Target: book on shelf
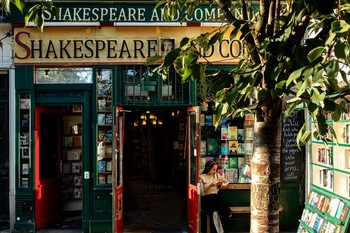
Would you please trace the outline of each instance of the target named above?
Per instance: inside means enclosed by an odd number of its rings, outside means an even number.
[[[220,165],[221,170],[222,169],[228,169],[229,164],[229,160],[228,156],[223,156],[225,157],[222,157],[219,159],[221,167]]]
[[[200,126],[205,126],[205,114],[200,114]]]
[[[81,176],[77,175],[75,175],[73,179],[73,182],[75,186],[80,186],[82,184],[81,180]]]
[[[238,168],[238,158],[236,157],[229,157],[228,160],[228,168],[230,169],[234,168]]]
[[[320,215],[316,214],[315,222],[314,223],[312,227],[312,228],[316,230],[317,233],[319,230],[321,219],[322,219]]]
[[[328,208],[327,213],[333,217],[335,217],[335,215],[337,211],[338,207],[340,203],[340,199],[335,197],[332,197]]]
[[[228,155],[229,153],[229,146],[227,141],[221,141],[221,155]]]
[[[108,184],[112,184],[112,175],[107,175],[107,179],[106,183]]]
[[[238,140],[238,127],[236,126],[228,126],[228,140]]]
[[[112,162],[110,161],[106,161],[106,171],[108,172],[112,171]]]
[[[329,206],[330,200],[329,198],[325,197],[324,199],[324,203],[320,210],[323,212],[326,212]]]
[[[226,126],[221,126],[221,140],[227,140],[228,138],[228,127]]]
[[[113,121],[112,114],[109,113],[105,115],[105,124],[108,125],[112,125]]]
[[[229,154],[234,155],[236,155],[238,152],[238,141],[236,140],[230,140],[228,144],[229,148]]]
[[[29,164],[27,163],[23,163],[22,166],[22,175],[28,175],[29,173]]]
[[[237,140],[240,142],[244,141],[244,129],[242,128],[238,128],[237,131]]]
[[[344,154],[344,167],[342,168],[346,169],[350,169],[350,149],[345,149]]]
[[[202,155],[206,155],[207,151],[206,145],[207,147],[206,141],[202,140],[200,143],[200,154]]]
[[[205,116],[205,120],[204,118],[205,122],[204,125],[207,126],[212,126],[213,124],[213,116],[210,114],[206,114]]]
[[[237,167],[238,166],[239,167],[243,167],[243,166],[245,163],[245,158],[243,157],[238,157]]]
[[[247,126],[246,125],[244,134],[245,136],[245,140],[253,140],[254,138],[254,128],[251,126]]]
[[[237,183],[238,181],[238,168],[234,168],[236,169],[225,169],[225,178],[226,178],[228,182],[233,183]]]
[[[245,114],[245,123],[246,125],[250,125],[254,124],[254,117],[255,119],[254,114],[248,113],[250,114]]]
[[[79,136],[73,136],[73,147],[81,147],[82,146],[81,141],[81,137]]]
[[[74,198],[81,198],[82,197],[81,190],[80,188],[75,187],[74,190]]]
[[[64,147],[69,148],[67,147],[72,147],[73,145],[73,137],[69,136],[65,137],[64,138]]]
[[[207,150],[208,154],[219,154],[220,152],[220,140],[216,138],[211,138],[207,139]]]
[[[344,202],[340,200],[339,204],[334,217],[338,219],[340,219],[340,216],[345,205],[345,203]]]
[[[102,113],[99,113],[98,115],[97,124],[100,125],[105,125],[106,123],[105,118],[106,114]]]
[[[344,222],[347,216],[349,211],[349,207],[348,206],[344,206],[340,215],[339,218],[340,221]]]
[[[106,111],[106,100],[104,99],[99,99],[98,102],[98,111]]]
[[[98,177],[98,183],[101,184],[106,184],[106,179],[104,174],[100,174]]]
[[[78,162],[72,162],[71,165],[71,169],[72,173],[80,173],[80,163]]]
[[[98,162],[98,172],[106,172],[106,161],[101,160],[99,161]]]
[[[253,153],[253,143],[249,142],[245,142],[247,143],[244,143],[245,147],[245,154],[252,155]]]
[[[245,154],[245,144],[241,142],[238,142],[238,149],[237,153],[241,155]]]

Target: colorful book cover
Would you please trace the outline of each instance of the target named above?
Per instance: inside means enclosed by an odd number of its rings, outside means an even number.
[[[205,125],[205,114],[200,114],[200,125],[203,126]]]
[[[245,123],[246,125],[250,125],[254,124],[254,114],[245,114]]]
[[[228,127],[226,126],[222,126],[221,129],[221,140],[227,140],[228,138]]]
[[[200,144],[201,145],[200,148],[200,154],[202,155],[206,155],[207,151],[207,147],[206,149],[207,144],[206,141],[201,141]]]
[[[98,172],[105,172],[106,170],[106,165],[105,161],[98,161]]]
[[[221,141],[221,154],[224,155],[228,155],[229,151],[229,146],[227,141]]]
[[[250,155],[254,154],[253,153],[253,143],[246,143],[244,144],[245,146],[245,154]]]
[[[229,154],[236,155],[238,152],[238,141],[234,140],[230,141],[229,142]]]
[[[211,138],[207,139],[207,150],[208,154],[219,154],[220,152],[220,140],[216,138]]]
[[[238,140],[238,130],[237,126],[228,126],[228,140]]]
[[[213,124],[213,119],[212,115],[205,115],[205,126],[212,126]]]
[[[243,157],[238,157],[238,164],[237,162],[238,167],[242,167],[243,166],[245,162],[245,158]]]
[[[220,158],[220,168],[223,169],[228,169],[229,167],[229,159],[226,155],[225,157]]]
[[[242,155],[245,154],[245,144],[243,143],[238,143],[238,154]]]
[[[242,128],[238,129],[237,130],[237,140],[240,141],[244,141],[244,129]]]
[[[244,131],[245,139],[246,140],[253,140],[254,138],[254,131],[253,127],[245,127],[245,133]]]
[[[230,169],[234,168],[238,168],[238,158],[236,157],[229,157],[229,161],[228,168]]]
[[[238,181],[238,170],[237,168],[235,169],[225,169],[225,177],[229,183],[237,183]]]

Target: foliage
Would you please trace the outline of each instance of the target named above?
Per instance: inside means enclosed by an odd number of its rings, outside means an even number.
[[[227,24],[216,30],[193,38],[182,38],[180,46],[167,55],[157,70],[161,74],[166,74],[170,65],[174,65],[176,69],[182,76],[182,81],[200,79],[204,74],[208,79],[207,64],[200,64],[198,61],[212,45],[222,40],[225,32],[233,27],[230,39],[238,38],[245,41],[246,56],[242,57],[238,65],[228,72],[221,70],[216,73],[225,85],[221,89],[216,91],[215,103],[219,117],[234,115],[257,108],[263,110],[267,121],[270,115],[277,114],[282,109],[287,117],[297,106],[305,107],[309,111],[311,118],[317,122],[317,129],[314,136],[327,142],[327,135],[330,129],[334,133],[325,118],[325,112],[332,114],[333,120],[339,120],[342,112],[346,111],[345,106],[334,101],[349,94],[349,84],[348,80],[350,56],[349,44],[350,26],[350,0],[335,0],[291,0],[283,2],[276,0],[259,0],[259,12],[253,12],[251,0],[230,1],[226,0],[210,0],[208,4],[218,4],[224,14]],[[158,6],[164,5],[165,13],[165,18],[169,20],[181,11],[190,14],[203,2],[186,0],[176,1],[159,1]],[[305,144],[311,138],[311,132],[304,126],[297,137],[299,145]],[[233,12],[238,8],[242,9],[242,18],[236,18]],[[288,96],[288,101],[279,104],[278,100],[285,100]],[[216,75],[211,72],[210,76]]]
[[[53,6],[53,2],[50,0],[43,1],[34,5],[28,10],[26,10],[25,5],[26,7],[24,0],[2,0],[2,4],[4,9],[6,12],[10,12],[10,4],[13,4],[21,13],[25,15],[24,20],[26,26],[27,26],[29,22],[33,22],[37,27],[39,30],[43,31],[45,23],[45,15],[44,17],[45,12],[49,12],[53,15],[58,16],[59,11],[57,7]]]

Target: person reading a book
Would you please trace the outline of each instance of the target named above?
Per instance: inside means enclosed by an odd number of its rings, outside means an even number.
[[[206,213],[210,215],[211,221],[215,227],[217,233],[224,233],[228,219],[231,217],[231,212],[227,204],[222,200],[217,195],[220,189],[226,188],[229,183],[224,176],[221,175],[217,172],[218,168],[218,164],[215,160],[211,160],[206,162],[203,172],[200,176],[201,192],[201,207]]]

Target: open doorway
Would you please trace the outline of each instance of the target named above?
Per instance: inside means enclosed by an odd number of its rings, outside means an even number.
[[[127,114],[125,121],[124,170],[124,232],[180,232],[187,230],[187,188],[186,184],[187,168],[186,160],[184,151],[185,147],[185,127],[186,111],[171,110],[173,111],[133,111]]]
[[[75,106],[49,107],[36,107],[35,112],[35,211],[36,229],[60,229],[64,228],[71,229],[82,229],[82,201],[83,197],[82,184],[82,162],[83,156],[82,144],[83,140],[82,135],[82,105]]]

